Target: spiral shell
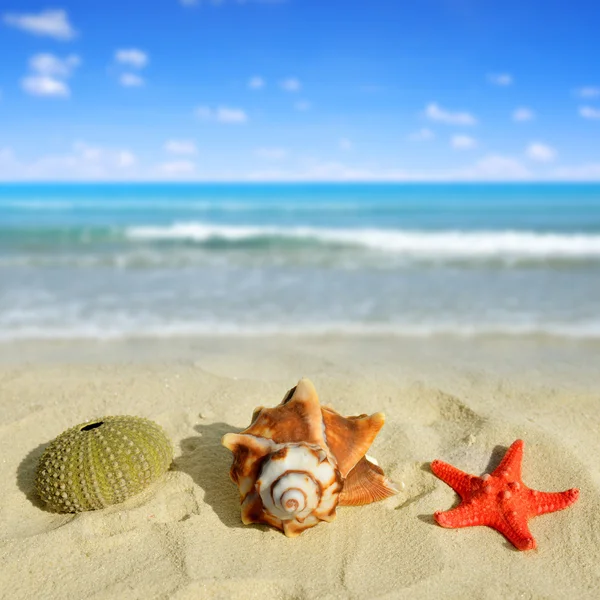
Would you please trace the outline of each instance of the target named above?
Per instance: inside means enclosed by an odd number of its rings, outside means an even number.
[[[383,413],[345,418],[329,407],[321,407],[314,387],[308,379],[302,379],[297,386],[288,392],[281,404],[271,410],[259,406],[254,412],[251,425],[239,434],[230,433],[224,436],[222,444],[233,452],[234,458],[230,473],[231,478],[240,490],[243,524],[265,523],[281,530],[288,536],[293,537],[323,521],[335,519],[337,506],[365,504],[391,496],[398,492],[385,477],[382,470],[364,455],[384,423]]]
[[[152,421],[140,417],[128,416],[108,416],[75,426],[62,433],[50,443],[39,460],[35,484],[39,495],[49,508],[56,512],[78,512],[104,508],[110,505],[119,503],[136,494],[163,475],[168,469],[173,457],[172,444],[160,426]]]

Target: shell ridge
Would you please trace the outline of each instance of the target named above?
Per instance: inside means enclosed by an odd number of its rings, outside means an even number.
[[[365,456],[350,473],[344,483],[344,487],[340,495],[339,506],[358,506],[385,499],[399,492],[396,488],[385,476],[383,471],[379,466],[372,463]]]

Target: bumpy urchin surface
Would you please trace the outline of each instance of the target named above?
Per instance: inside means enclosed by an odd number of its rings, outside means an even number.
[[[40,496],[51,510],[58,512],[78,512],[99,509],[121,502],[136,494],[163,475],[169,469],[173,456],[173,447],[168,437],[159,425],[147,419],[131,416],[108,416],[80,424],[67,430],[49,444],[39,461],[36,477],[36,488]]]

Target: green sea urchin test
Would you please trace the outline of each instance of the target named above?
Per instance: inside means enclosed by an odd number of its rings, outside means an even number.
[[[157,424],[145,418],[130,416],[108,416],[78,425],[65,431],[49,444],[39,461],[36,477],[36,488],[40,496],[50,509],[57,512],[78,512],[99,509],[121,502],[138,493],[160,477],[169,469],[173,456],[173,447],[162,428]]]

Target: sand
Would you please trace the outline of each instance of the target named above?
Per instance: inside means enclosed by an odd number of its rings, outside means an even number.
[[[0,346],[0,597],[5,598],[106,598],[173,599],[224,598],[596,598],[600,584],[600,371],[600,344],[553,340],[401,340],[390,338],[301,339],[295,338],[219,339],[91,343],[43,342]],[[388,420],[370,452],[401,489],[397,496],[365,507],[339,509],[336,521],[321,525],[292,540],[264,526],[242,526],[237,489],[227,478],[232,455],[219,444],[223,434],[246,426],[256,404],[275,405],[302,375],[312,378],[322,400],[345,414],[384,411]],[[164,479],[123,505],[73,516],[45,512],[32,490],[36,462],[46,444],[66,428],[91,418],[111,414],[136,414],[160,422],[176,444],[176,459]],[[579,487],[581,500],[567,510],[539,517],[529,523],[539,549],[517,552],[500,534],[484,526],[450,531],[434,524],[432,513],[456,505],[457,494],[431,474],[427,463],[438,457],[476,475],[494,468],[507,447],[517,438],[525,439],[524,482],[547,492]]]

